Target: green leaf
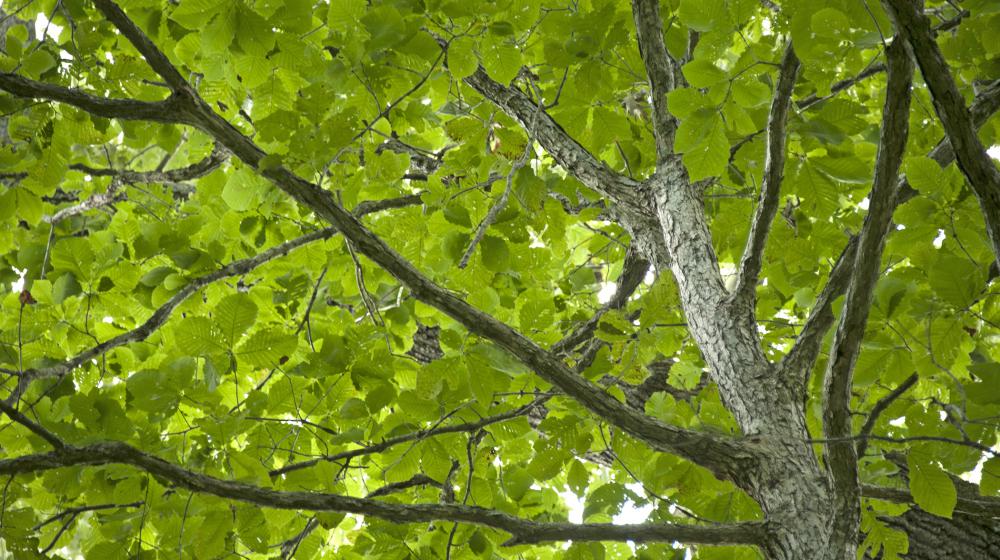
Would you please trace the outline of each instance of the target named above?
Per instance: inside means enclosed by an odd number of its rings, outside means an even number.
[[[288,334],[276,329],[269,329],[256,332],[238,346],[236,353],[240,360],[244,360],[253,367],[260,368],[268,368],[275,367],[286,361],[295,351],[298,344],[298,338],[292,334]]]
[[[908,160],[906,166],[906,176],[912,187],[924,193],[929,193],[940,192],[948,186],[948,176],[938,163],[928,157],[913,158]]]
[[[256,320],[258,309],[250,295],[243,293],[237,293],[224,297],[216,306],[214,312],[217,327],[227,345],[232,348],[244,333],[253,325]]]
[[[668,94],[668,108],[671,114],[682,120],[687,119],[695,113],[699,109],[704,107],[704,95],[700,92],[691,88],[679,88],[672,91]]]
[[[506,243],[502,239],[488,235],[482,239],[479,247],[483,264],[488,270],[495,272],[503,272],[507,270],[510,260],[510,252]]]
[[[225,2],[225,0],[186,0],[182,3],[178,3],[177,7],[170,13],[170,19],[174,20],[191,29],[195,29],[205,24],[211,17]]]
[[[725,126],[720,115],[716,112],[702,110],[682,121],[677,133],[675,146],[677,150],[684,152],[683,161],[688,170],[691,180],[698,180],[723,174],[729,155],[729,144],[725,134]]]
[[[365,0],[343,0],[329,3],[329,8],[327,18],[327,23],[331,30],[342,32],[349,31],[355,27],[365,11],[366,4]]]
[[[534,456],[526,469],[536,481],[544,481],[550,479],[558,474],[562,470],[563,464],[567,457],[565,450],[559,449],[552,441],[546,441],[536,445]]]
[[[515,501],[521,501],[534,481],[534,479],[528,471],[524,468],[515,466],[507,471],[505,478],[505,488],[508,496]]]
[[[358,419],[367,416],[368,410],[364,401],[356,398],[351,398],[344,402],[340,409],[339,413],[342,418],[350,420]]]
[[[44,49],[39,49],[34,51],[25,58],[22,63],[23,72],[29,77],[37,78],[42,74],[55,67],[56,61],[52,54]]]
[[[699,59],[688,63],[683,66],[682,70],[685,77],[692,86],[698,88],[707,88],[726,80],[727,73],[714,64],[705,60]]]
[[[207,317],[189,317],[182,320],[175,331],[175,338],[178,348],[190,356],[199,356],[226,350],[227,346],[220,332]]]
[[[267,183],[249,168],[243,167],[230,175],[222,192],[222,198],[231,209],[240,212],[245,211],[258,205],[267,188]]]
[[[470,38],[458,38],[450,43],[447,54],[447,62],[448,68],[455,79],[461,80],[475,72],[479,64],[479,60],[476,51],[476,43]]]
[[[374,51],[400,45],[409,39],[410,34],[401,13],[394,7],[386,5],[368,9],[361,19],[370,36],[366,46],[369,50]]]
[[[957,494],[955,486],[948,474],[932,459],[930,454],[911,451],[906,460],[909,468],[910,490],[916,504],[929,513],[943,517],[950,518],[957,502]]]
[[[571,490],[578,496],[583,496],[589,484],[589,474],[586,468],[579,461],[573,460],[567,475],[567,482]]]
[[[483,52],[483,63],[492,77],[502,83],[509,83],[516,78],[521,69],[523,61],[521,51],[515,46],[504,43],[500,44],[492,44],[485,48]]]
[[[983,463],[979,492],[983,496],[1000,496],[1000,457],[992,457]]]
[[[266,171],[279,168],[283,165],[283,160],[282,156],[275,154],[268,154],[262,158],[258,164],[259,170]]]
[[[833,8],[828,7],[816,11],[811,17],[811,25],[813,33],[818,36],[837,39],[841,37],[850,24],[846,16],[838,10]]]
[[[126,381],[126,385],[130,399],[129,404],[147,413],[155,415],[171,412],[175,409],[179,401],[179,394],[165,389],[166,381],[162,372],[146,370],[131,375]]]
[[[222,375],[219,369],[216,365],[216,359],[211,357],[206,357],[204,363],[204,375],[206,387],[209,392],[213,392],[218,386],[222,379]]]
[[[694,31],[705,32],[726,26],[728,14],[724,0],[681,0],[678,15],[681,21]]]
[[[223,553],[226,545],[226,538],[233,528],[233,516],[231,512],[224,510],[208,511],[204,517],[193,520],[191,537],[197,545],[199,553],[209,556],[215,556]]]
[[[62,240],[56,244],[52,252],[52,266],[57,270],[63,270],[73,272],[80,280],[87,281],[91,280],[95,256],[89,240],[80,238],[71,238]]]

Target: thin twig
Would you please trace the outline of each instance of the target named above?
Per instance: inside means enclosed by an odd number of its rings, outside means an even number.
[[[896,388],[877,402],[873,407],[860,431],[859,436],[863,438],[858,441],[857,446],[857,456],[862,457],[867,449],[868,441],[871,434],[880,415],[896,400],[912,387],[918,381],[919,377],[917,373],[913,373]]]
[[[513,188],[513,177],[523,167],[534,152],[535,125],[538,115],[542,111],[544,101],[534,82],[530,82],[535,91],[537,102],[537,108],[528,131],[528,136],[523,154],[513,164],[506,177],[506,185],[504,191],[479,224],[473,238],[458,264],[458,268],[465,269],[476,247],[483,239],[487,230],[493,223],[506,206]]]

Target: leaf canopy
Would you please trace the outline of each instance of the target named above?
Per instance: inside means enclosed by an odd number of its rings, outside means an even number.
[[[662,423],[726,439],[743,435],[690,332],[674,276],[628,257],[638,237],[615,219],[614,206],[568,159],[543,148],[549,118],[608,171],[638,182],[658,165],[649,88],[628,2],[543,2],[224,0],[123,0],[120,6],[232,132],[252,139],[261,151],[254,165],[220,145],[217,136],[163,105],[135,118],[109,118],[114,111],[20,95],[10,79],[0,88],[0,287],[0,339],[3,396],[71,447],[117,441],[187,471],[269,492],[323,493],[389,503],[472,506],[537,523],[735,523],[761,520],[763,511],[743,490],[691,461],[653,448],[599,415],[498,343],[407,285],[309,207],[274,186],[273,177],[285,171],[315,184],[445,292],[506,324],[541,348],[561,348],[556,360],[625,405]],[[791,40],[803,65],[793,89],[781,207],[764,255],[755,305],[761,349],[774,362],[787,355],[845,246],[864,224],[878,146],[885,76],[875,70],[892,24],[878,3],[788,1],[660,1],[666,49],[681,65],[664,103],[677,123],[675,146],[690,180],[699,184],[722,275],[730,278],[741,262],[764,173],[768,116],[786,40]],[[875,406],[915,372],[919,381],[878,415],[867,455],[859,460],[862,483],[908,488],[917,507],[950,518],[963,491],[1000,499],[1000,461],[984,451],[996,446],[1000,403],[1000,299],[994,297],[995,262],[978,201],[961,173],[926,156],[944,136],[927,89],[916,84],[903,172],[918,196],[895,210],[852,387],[855,432]],[[228,497],[133,460],[99,460],[5,480],[0,548],[22,559],[49,552],[65,557],[294,558],[760,558],[757,548],[578,539],[566,547],[509,540],[515,532],[450,513],[433,522],[361,508],[260,507],[241,486]],[[3,3],[0,72],[140,107],[173,99],[148,57],[89,2]],[[946,3],[928,2],[950,26],[936,37],[968,102],[1000,62],[1000,12],[990,0],[966,0],[959,15]],[[907,551],[906,535],[884,521],[907,508],[866,499],[862,548],[895,559]],[[4,459],[52,450],[42,436],[11,425],[0,430]],[[816,375],[805,420],[820,438],[822,382]],[[991,117],[978,131],[985,146],[1000,144],[1000,120]],[[511,116],[514,89],[529,100],[524,120]],[[497,96],[483,95],[484,72]]]

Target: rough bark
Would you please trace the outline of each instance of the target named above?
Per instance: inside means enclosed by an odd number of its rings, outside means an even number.
[[[911,48],[932,97],[935,110],[944,127],[960,168],[967,179],[978,200],[985,220],[987,233],[997,259],[1000,264],[1000,172],[977,136],[974,121],[931,30],[930,21],[920,10],[920,3],[909,0],[884,0],[887,11],[894,20],[895,27]]]
[[[440,483],[423,477],[373,492],[368,498],[306,492],[282,492],[196,473],[119,441],[77,446],[65,442],[9,404],[0,402],[0,411],[55,450],[0,460],[0,474],[19,474],[72,466],[126,464],[194,491],[273,508],[350,512],[406,523],[439,520],[478,524],[509,532],[512,545],[558,540],[620,540],[753,545],[773,560],[805,559],[848,560],[855,558],[862,496],[906,502],[911,498],[897,489],[862,487],[858,474],[858,446],[851,437],[851,382],[893,209],[913,193],[896,179],[905,145],[911,68],[901,40],[887,47],[888,86],[870,210],[862,231],[844,252],[791,354],[781,365],[769,362],[760,345],[753,301],[768,232],[778,206],[786,140],[786,124],[799,63],[789,45],[780,66],[768,124],[766,176],[734,294],[725,289],[703,205],[701,185],[692,184],[672,143],[676,122],[666,109],[665,97],[677,84],[677,64],[666,51],[658,1],[633,0],[636,34],[652,97],[657,166],[651,177],[639,182],[615,172],[573,139],[542,108],[544,104],[518,88],[498,83],[481,67],[464,82],[527,129],[559,166],[609,201],[608,211],[634,238],[617,293],[608,306],[549,350],[428,278],[359,221],[361,213],[421,203],[419,195],[368,203],[348,213],[326,190],[281,166],[261,166],[267,153],[213,110],[141,29],[112,0],[94,0],[95,5],[164,80],[172,94],[158,102],[103,98],[75,89],[29,80],[14,74],[0,73],[0,88],[16,96],[65,103],[101,117],[190,125],[204,133],[331,226],[195,280],[141,326],[44,370],[23,370],[15,399],[31,379],[60,376],[114,347],[144,339],[162,325],[179,303],[212,280],[245,272],[305,243],[341,233],[356,250],[395,277],[416,298],[450,316],[469,331],[506,349],[543,379],[605,421],[658,451],[676,454],[737,485],[760,504],[765,520],[708,527],[662,523],[628,526],[534,522],[492,510],[450,503],[402,505],[371,499],[409,486]],[[648,381],[628,389],[624,404],[564,362],[563,358],[590,338],[604,310],[622,308],[650,265],[675,277],[688,326],[726,405],[743,433],[736,439],[682,428],[645,416],[643,406],[654,391],[665,391],[663,363],[656,364]],[[981,201],[998,256],[1000,248],[996,168],[984,166],[973,128],[998,108],[996,100],[966,109],[926,26],[902,0],[887,0],[902,37],[915,53],[951,142],[933,153],[943,165],[953,153]],[[884,521],[911,534],[911,558],[986,557],[996,551],[999,505],[964,495],[951,522],[916,510]],[[807,425],[802,390],[834,318],[831,303],[846,291],[845,308],[833,345],[824,388],[824,453],[821,467]],[[391,446],[445,433],[477,431],[490,424],[537,413],[548,397],[541,397],[517,410],[470,422],[437,427],[395,437],[373,445],[287,465],[270,472],[274,477],[314,465],[380,452]],[[436,327],[421,326],[411,352],[421,362],[440,357]],[[216,156],[194,169],[192,177],[222,163]],[[421,174],[434,172],[441,157],[417,165]],[[933,546],[942,538],[968,540],[964,546]],[[393,141],[385,149],[406,150]],[[128,180],[127,172],[107,173]]]
[[[826,464],[834,484],[838,514],[835,519],[834,543],[843,543],[843,550],[831,550],[830,558],[852,559],[856,556],[853,545],[856,541],[860,516],[860,485],[858,473],[858,458],[854,443],[848,439],[852,434],[850,407],[853,369],[860,351],[875,286],[880,273],[881,259],[894,208],[898,175],[908,136],[910,93],[913,69],[902,41],[896,39],[887,48],[888,80],[882,126],[869,211],[861,231],[841,319],[831,347],[831,356],[825,377],[824,398],[824,435],[829,439],[842,439],[826,446]]]

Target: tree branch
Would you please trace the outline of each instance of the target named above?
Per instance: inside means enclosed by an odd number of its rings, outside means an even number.
[[[809,95],[795,102],[796,108],[801,112],[831,98],[841,92],[870,77],[885,71],[886,65],[880,62],[877,63],[873,61],[855,76],[835,82],[831,86],[829,94],[824,96],[818,96],[814,94]]]
[[[744,434],[751,435],[765,428],[757,411],[790,402],[783,394],[790,387],[761,381],[776,379],[770,363],[762,350],[756,327],[748,314],[733,306],[720,272],[718,258],[707,222],[702,197],[702,186],[691,184],[680,157],[672,156],[668,164],[649,179],[648,188],[655,196],[659,224],[657,228],[669,254],[670,269],[676,281],[688,329],[698,346],[727,406],[733,413]]]
[[[166,123],[175,123],[184,122],[180,113],[181,100],[173,95],[164,101],[152,102],[139,101],[131,99],[113,99],[94,96],[76,88],[70,88],[34,81],[15,74],[5,72],[0,74],[0,89],[19,97],[31,99],[43,99],[72,105],[96,116],[129,120],[139,120]]]
[[[130,331],[121,334],[56,365],[37,369],[27,369],[21,373],[17,389],[12,397],[21,395],[29,384],[36,379],[58,377],[65,375],[96,356],[103,354],[116,347],[144,340],[150,336],[166,322],[174,310],[190,296],[209,284],[224,278],[243,275],[270,261],[284,256],[302,246],[315,241],[328,239],[337,233],[337,228],[332,227],[306,234],[247,258],[232,262],[218,270],[196,278],[182,288],[160,307],[141,325]],[[358,217],[387,209],[403,207],[420,203],[420,195],[408,195],[403,197],[359,203],[355,211]]]
[[[107,206],[126,198],[126,193],[119,190],[120,182],[117,178],[113,179],[106,192],[93,195],[86,200],[72,206],[61,209],[51,216],[43,216],[43,221],[50,224],[56,224],[66,219],[89,211]]]
[[[954,150],[959,167],[967,179],[978,200],[985,220],[987,233],[993,249],[995,258],[1000,264],[1000,173],[977,136],[974,123],[963,97],[952,76],[950,68],[933,36],[928,18],[923,15],[919,4],[909,0],[883,0],[883,4],[892,18],[899,33],[910,46],[932,97],[934,106]]]
[[[476,231],[469,245],[458,263],[458,268],[462,269],[466,267],[476,248],[484,237],[488,229],[496,220],[499,215],[506,207],[513,188],[513,180],[516,173],[526,164],[535,151],[534,146],[536,131],[537,119],[539,114],[543,109],[543,100],[539,90],[535,87],[538,103],[527,130],[528,136],[523,153],[512,165],[506,176],[506,186],[501,195],[490,208],[477,227]]]
[[[304,539],[319,526],[319,520],[315,515],[310,517],[306,524],[300,532],[293,537],[285,541],[280,544],[281,556],[282,560],[288,560],[292,558]]]
[[[799,61],[789,41],[782,60],[767,125],[767,150],[765,156],[765,166],[760,196],[745,249],[741,260],[739,273],[732,297],[738,307],[742,307],[753,313],[756,289],[767,239],[780,202],[780,191],[786,156],[787,133],[786,128],[791,99],[799,67]]]
[[[288,254],[293,250],[314,241],[328,239],[337,233],[336,228],[328,228],[304,235],[264,251],[252,257],[232,262],[216,271],[195,278],[182,288],[160,307],[141,325],[84,351],[71,358],[56,365],[43,368],[24,370],[20,377],[17,393],[22,393],[31,382],[37,379],[63,376],[95,357],[123,345],[145,340],[164,324],[176,308],[188,298],[199,290],[211,283],[224,278],[246,274],[265,263]]]
[[[139,183],[159,183],[170,186],[176,195],[186,195],[193,191],[193,187],[181,183],[185,181],[197,179],[217,169],[229,156],[228,152],[216,145],[211,153],[203,159],[188,166],[167,171],[158,170],[150,171],[136,171],[124,169],[104,168],[96,168],[80,163],[70,164],[69,169],[97,176],[111,177],[115,180],[107,193],[95,194],[83,202],[61,209],[51,216],[42,218],[48,223],[56,223],[65,219],[93,209],[103,207],[126,198],[126,194],[117,190],[117,184],[124,183],[132,184]],[[26,171],[7,174],[0,174],[2,178],[21,180],[29,176]],[[68,200],[50,201],[54,203],[74,201],[78,200],[75,191],[68,194]]]
[[[577,374],[559,359],[504,323],[472,306],[450,291],[430,280],[335,201],[331,192],[296,175],[283,166],[259,168],[265,152],[219,115],[201,99],[196,96],[183,102],[177,122],[187,122],[205,132],[299,203],[336,227],[355,248],[400,281],[418,299],[440,310],[465,326],[470,332],[494,342],[510,352],[543,379],[561,389],[594,413],[658,450],[674,453],[709,469],[718,476],[729,479],[740,476],[754,459],[745,445],[732,439],[683,429],[649,417],[628,407],[594,384]],[[562,130],[545,112],[538,115],[537,140],[583,182],[648,214],[648,209],[632,197],[634,183],[618,175],[596,160]],[[465,81],[474,87],[481,87],[484,95],[518,118],[523,117],[522,125],[528,124],[537,106],[520,90],[505,87],[490,79],[481,67]],[[132,22],[126,22],[127,36],[134,35]],[[137,47],[147,47],[140,36]]]
[[[832,304],[847,288],[851,266],[853,262],[858,240],[855,235],[848,243],[832,269],[825,285],[791,350],[781,362],[781,368],[787,375],[802,374],[808,379],[810,366],[815,362],[820,350],[824,336],[832,325],[835,318],[832,311]],[[1000,80],[996,80],[979,92],[970,109],[974,127],[982,127],[991,116],[1000,110]],[[927,155],[944,169],[956,159],[947,136]],[[909,185],[905,177],[899,177],[894,208],[915,198],[920,193]],[[806,379],[802,379],[803,387]]]
[[[918,373],[913,373],[895,389],[880,399],[873,407],[859,433],[860,440],[857,442],[856,453],[858,457],[862,457],[867,449],[868,443],[868,436],[870,436],[880,415],[894,402],[914,385],[915,385],[919,378]]]
[[[446,503],[405,505],[339,495],[313,492],[277,491],[249,484],[220,479],[188,470],[120,442],[108,442],[79,447],[67,447],[53,452],[0,460],[0,474],[15,475],[68,467],[120,464],[130,465],[184,488],[194,491],[269,508],[281,509],[342,512],[377,517],[396,523],[415,523],[445,520],[480,525],[511,533],[508,545],[529,544],[560,540],[589,541],[643,541],[754,545],[763,543],[766,533],[766,523],[754,522],[707,526],[655,523],[636,525],[551,523],[534,522],[497,511],[471,506]]]
[[[653,126],[658,164],[662,164],[673,151],[674,134],[677,126],[676,119],[667,111],[667,94],[675,88],[674,73],[678,63],[670,56],[664,42],[664,36],[659,9],[659,0],[632,0],[632,9],[640,55],[644,64],[651,93]]]
[[[850,407],[853,371],[865,332],[873,294],[880,272],[881,258],[891,221],[898,182],[898,175],[908,137],[910,98],[913,68],[902,40],[897,38],[886,49],[888,64],[888,79],[881,131],[868,214],[862,227],[840,323],[835,334],[825,379],[823,414],[824,437],[828,439],[844,438],[852,435]],[[835,532],[843,534],[844,540],[835,542],[856,542],[857,521],[860,515],[857,455],[855,445],[849,441],[832,441],[826,444],[826,463],[833,480],[838,511]]]
[[[535,408],[543,405],[550,397],[544,396],[514,410],[483,418],[475,422],[437,427],[405,434],[387,439],[379,443],[359,448],[296,463],[290,463],[269,472],[272,477],[280,476],[295,471],[311,467],[322,462],[334,462],[350,460],[356,457],[378,453],[403,443],[420,441],[435,436],[451,433],[474,432],[491,425],[525,415]]]
[[[875,75],[885,71],[887,66],[883,63],[872,60],[864,69],[855,76],[834,82],[831,86],[829,94],[821,96],[813,93],[795,102],[796,109],[800,113],[834,97],[841,92]],[[954,18],[943,22],[932,28],[935,34],[952,29],[958,26],[963,18],[969,15],[969,11],[963,11]],[[736,152],[755,137],[765,132],[767,128],[763,128],[746,136],[734,144],[730,149],[730,162],[735,156]],[[990,114],[997,110],[991,109]]]
[[[1000,498],[983,496],[977,497],[971,497],[959,496],[954,510],[975,515],[994,517],[1000,517]],[[883,487],[875,485],[865,484],[861,486],[862,496],[893,502],[915,504],[914,499],[908,491],[899,489]]]
[[[616,283],[616,291],[608,301],[589,319],[577,327],[570,333],[550,347],[550,352],[560,355],[567,353],[587,340],[592,336],[604,314],[611,310],[622,309],[644,279],[650,265],[642,256],[637,247],[630,245],[626,252],[622,271]]]
[[[4,401],[0,399],[0,410],[15,422],[25,427],[43,439],[56,449],[61,449],[65,447],[65,443],[53,433],[25,416],[15,408]]]
[[[607,197],[613,202],[641,214],[648,214],[649,210],[635,197],[638,183],[615,172],[589,152],[566,132],[545,110],[541,111],[533,126],[532,123],[538,104],[518,88],[505,86],[492,79],[481,66],[464,81],[488,100],[496,105],[527,130],[531,127],[535,128],[535,138],[545,151],[551,155],[558,164],[587,187]]]
[[[857,236],[852,236],[831,270],[828,280],[810,312],[791,350],[782,360],[780,366],[786,378],[792,375],[803,374],[796,381],[804,392],[806,387],[810,369],[818,357],[825,335],[835,320],[832,305],[835,300],[842,295],[847,288],[850,278],[850,266],[854,263],[857,247]]]
[[[59,520],[67,516],[76,516],[82,513],[106,509],[117,509],[141,507],[144,503],[142,500],[136,502],[121,504],[106,504],[77,506],[68,508],[38,524],[31,529],[36,531],[47,525]]]
[[[126,183],[177,183],[199,178],[212,172],[228,159],[229,153],[217,143],[210,154],[196,163],[183,167],[166,171],[135,171],[124,169],[102,168],[95,168],[79,163],[70,165],[69,169],[83,172],[93,176],[104,176],[117,177]]]
[[[442,488],[442,483],[438,482],[423,473],[419,473],[404,481],[387,484],[373,491],[366,495],[367,499],[388,495],[406,490],[410,488],[421,486],[430,486],[438,488]]]
[[[394,198],[375,200],[368,200],[360,202],[356,205],[352,213],[358,217],[387,210],[419,205],[423,203],[421,199],[423,192],[414,194],[401,196]]]
[[[138,51],[153,70],[163,78],[168,86],[176,93],[193,94],[188,83],[166,56],[124,12],[113,0],[92,0],[95,6],[128,40]]]

